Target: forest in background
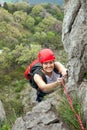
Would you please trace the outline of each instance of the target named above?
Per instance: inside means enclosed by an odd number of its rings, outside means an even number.
[[[61,61],[64,65],[66,62],[66,53],[64,52],[63,45],[61,40],[62,30],[62,26],[63,16],[64,18],[63,10],[59,5],[47,4],[42,4],[31,6],[30,7],[28,3],[22,2],[24,3],[14,3],[16,4],[10,3],[4,3],[3,8],[1,5],[0,10],[0,50],[2,50],[2,53],[0,53],[0,92],[1,90],[0,100],[4,103],[4,107],[6,111],[6,114],[8,122],[12,125],[15,119],[24,113],[24,105],[22,102],[23,97],[25,96],[24,93],[21,95],[22,91],[25,91],[23,90],[28,88],[27,87],[26,83],[28,82],[24,77],[24,72],[26,68],[37,56],[38,51],[42,48],[46,48],[44,47],[50,48],[54,51],[57,57],[57,60]],[[27,101],[28,103],[29,106],[29,96]]]
[[[10,77],[7,75],[13,71],[13,70],[17,70],[14,72],[18,72],[17,69],[22,67],[22,69],[26,67],[23,67],[29,65],[31,61],[37,57],[37,51],[44,47],[52,48],[53,50],[57,50],[63,48],[62,42],[61,40],[62,26],[63,14],[63,10],[57,5],[50,4],[46,4],[40,5],[30,6],[26,3],[19,3],[15,4],[7,3],[9,4],[5,3],[3,7],[0,7],[0,50],[3,50],[0,57],[0,63],[2,67],[0,69],[1,74],[0,79],[1,79],[1,83],[5,83],[10,81],[10,78],[13,79],[15,79],[15,74],[12,74],[11,77]],[[4,75],[4,78],[1,76]],[[17,79],[19,79],[18,76]]]

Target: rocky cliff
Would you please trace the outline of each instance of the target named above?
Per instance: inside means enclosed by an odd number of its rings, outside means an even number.
[[[31,112],[25,113],[27,114],[23,117],[18,118],[13,126],[14,127],[10,130],[69,130],[59,118],[57,114],[55,112],[55,108],[53,107],[55,103],[54,100],[55,99],[51,99],[49,100],[43,101],[34,107],[33,108]]]
[[[85,73],[87,73],[87,1],[85,0],[70,0],[66,3],[64,11],[64,16],[62,32],[62,39],[64,46],[65,49],[68,55],[68,71],[69,69],[68,75],[69,73],[68,81],[67,85],[68,91],[72,91],[73,90],[77,92],[80,96],[82,104],[83,102],[84,115],[87,122],[87,97],[87,82],[84,78]]]

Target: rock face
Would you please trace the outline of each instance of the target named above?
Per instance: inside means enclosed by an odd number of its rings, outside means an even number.
[[[78,89],[79,90],[83,105],[84,112],[85,114],[85,118],[87,118],[87,105],[86,107],[87,101],[87,91],[86,89],[87,85],[87,81],[85,81],[85,86],[84,83],[84,77],[85,71],[87,74],[87,0],[70,0],[66,3],[64,11],[64,16],[62,32],[62,39],[64,46],[65,49],[68,55],[68,64],[69,76],[67,85],[68,91],[77,90],[78,93]],[[86,96],[83,96],[84,95]]]
[[[87,72],[87,1],[85,0],[69,0],[69,2],[67,3],[64,17],[62,33],[62,38],[65,49],[68,54],[68,61],[69,73],[69,77],[68,86],[78,87],[79,83],[81,83],[82,82],[84,77],[84,73]]]
[[[13,130],[70,130],[65,126],[64,126],[63,122],[59,119],[57,113],[56,115],[55,110],[52,103],[52,100],[45,100],[47,101],[43,101],[34,107],[31,112],[28,112],[25,117],[21,118],[23,117],[18,118],[15,123],[12,129]]]
[[[0,127],[2,122],[5,118],[6,118],[6,116],[4,108],[2,102],[0,100]]]
[[[84,116],[86,123],[87,125],[87,81],[85,82],[86,81],[82,82],[82,83],[79,88],[78,91],[82,105],[83,106]]]

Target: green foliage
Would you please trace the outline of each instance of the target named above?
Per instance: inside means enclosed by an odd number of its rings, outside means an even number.
[[[56,51],[58,50],[55,51],[56,55],[56,60],[61,62],[62,64],[66,65],[67,63],[67,53],[63,50],[60,48],[60,50]]]
[[[25,21],[27,17],[27,13],[22,11],[18,11],[14,12],[13,16],[15,21],[19,23],[24,24]]]
[[[19,39],[20,40],[22,36],[19,29],[17,28],[16,28],[10,24],[8,24],[5,22],[0,22],[0,35],[1,33],[0,37],[0,41],[1,45],[0,43],[0,48],[7,47],[11,48],[11,49],[15,47],[15,45],[19,43]]]
[[[52,48],[56,50],[60,48],[60,47],[64,47],[62,46],[61,35],[57,34],[53,33],[55,32],[50,31],[48,32],[47,33],[47,39],[48,41],[46,42],[50,43],[50,45]],[[56,37],[56,38],[55,39],[55,37]]]
[[[26,12],[29,8],[29,3],[25,2],[21,2],[17,3],[14,4],[9,2],[10,3],[6,3],[5,1],[3,8],[6,8],[4,9],[9,10],[7,11],[13,14],[15,11],[22,11]]]
[[[43,19],[41,23],[39,23],[37,27],[36,26],[36,31],[39,31],[40,30],[41,31],[48,31],[51,27],[52,29],[52,25],[55,23],[56,19],[54,17],[50,16],[48,17]],[[38,30],[37,29],[40,29]]]
[[[39,16],[37,16],[33,19],[35,19],[35,25],[38,25],[42,20],[43,19]]]
[[[15,2],[15,6],[19,12],[20,10],[24,12],[28,12],[26,11],[28,10],[30,6],[29,7],[29,3],[25,2],[17,2],[16,4]]]
[[[6,84],[7,82],[7,84],[11,82],[11,80],[14,80],[24,78],[24,71],[27,65],[28,66],[36,57],[37,59],[37,54],[40,49],[40,46],[38,45],[33,45],[33,46],[29,48],[29,46],[24,46],[21,44],[22,45],[17,45],[13,51],[12,50],[8,48],[4,48],[2,53],[0,57],[0,66],[1,64],[0,70],[1,76],[0,74],[1,82],[1,83]]]
[[[15,120],[16,118],[17,120],[17,117],[21,116],[23,112],[23,106],[21,102],[21,101],[14,99],[10,99],[6,101],[5,100],[4,106],[6,114],[7,119],[11,126],[12,124]]]
[[[29,16],[28,16],[25,21],[24,23],[25,27],[31,30],[32,31],[34,27],[35,21],[33,17]]]
[[[60,97],[62,96],[61,100],[60,101],[60,105],[57,109],[58,112],[60,116],[67,125],[68,123],[68,127],[69,126],[71,130],[80,130],[81,129],[77,118],[76,118],[75,114],[71,108],[69,102],[67,98],[63,93]],[[76,112],[77,113],[79,114],[82,120],[84,125],[85,125],[85,123],[83,119],[83,116],[82,107],[78,96],[74,94],[73,98],[72,96],[73,101],[73,105]]]
[[[59,49],[63,49],[63,47],[61,39],[61,35],[60,34],[56,34],[54,31],[50,31],[46,32],[42,31],[43,32],[37,32],[34,34],[34,38],[35,38],[37,42],[38,40],[38,43],[44,47],[48,47],[49,48],[50,47],[56,50]]]
[[[36,38],[34,36],[35,33],[37,32],[44,33],[42,32],[46,33],[50,31],[53,31],[51,32],[56,33],[56,36],[52,38],[51,38],[53,42],[51,42],[52,43],[51,47],[55,45],[52,44],[54,43],[58,44],[55,39],[56,39],[58,33],[59,34],[61,35],[61,32],[62,22],[59,23],[58,19],[57,21],[57,14],[60,13],[60,14],[62,13],[60,9],[56,5],[52,7],[51,5],[47,7],[43,5],[38,5],[32,6],[30,7],[28,3],[24,3],[25,2],[21,3],[13,3],[15,4],[9,3],[4,3],[4,4],[3,8],[0,8],[0,48],[3,49],[3,47],[8,47],[12,49],[14,49],[16,45],[20,45],[21,43],[25,45],[29,45],[33,43],[38,43],[43,46],[47,45],[49,48],[50,44],[50,41],[48,37],[46,42],[46,40],[43,41],[43,37],[39,38],[42,40],[38,41],[38,39],[36,42]],[[56,14],[52,13],[51,10],[58,10],[58,13]]]
[[[47,34],[46,33],[42,31],[43,32],[37,32],[34,34],[34,38],[35,38],[37,42],[38,40],[38,43],[42,45],[46,42],[47,36]]]
[[[17,28],[16,28],[10,24],[8,24],[5,22],[1,22],[0,25],[0,34],[1,32],[0,39],[1,39],[0,42],[1,43],[0,46],[1,48],[5,46],[6,47],[12,48],[11,49],[15,47],[16,43],[17,45],[22,36],[19,29]]]
[[[58,49],[61,45],[62,47],[61,35],[61,31],[58,31],[62,29],[61,28],[62,23],[58,21],[54,18],[51,16],[50,16],[45,18],[36,26],[35,30],[35,34],[33,35],[34,37],[38,42],[40,44],[45,47],[52,47],[54,49]]]
[[[44,5],[44,7],[47,11],[48,12],[54,17],[58,20],[63,21],[64,15],[64,14],[60,6],[58,4],[57,6],[49,4],[45,4],[47,5]]]
[[[2,8],[0,8],[0,22],[4,22],[5,20],[6,23],[14,21],[13,20],[12,14],[11,14],[6,10]]]
[[[14,65],[12,66],[17,66],[18,63],[19,65],[25,63],[26,62],[27,63],[28,62],[29,63],[38,56],[37,55],[37,54],[40,49],[40,46],[38,45],[34,45],[31,47],[27,46],[23,46],[21,43],[21,45],[17,45],[13,51],[8,48],[4,48],[2,54],[1,55],[1,59],[3,63],[3,67],[8,67]]]
[[[60,31],[58,32],[58,27],[59,29],[60,30],[62,29],[57,26],[59,25],[61,28],[62,23],[56,20],[54,17],[50,16],[48,17],[43,19],[38,25],[37,27],[36,25],[35,31],[41,32],[42,31],[46,32],[45,33],[49,31],[53,31],[54,33],[59,33],[60,32],[61,35],[61,31]],[[56,29],[57,29],[57,30],[56,31]]]
[[[85,72],[84,76],[87,80],[87,72]]]
[[[40,15],[40,14],[43,10],[44,9],[42,5],[35,5],[32,9],[32,15],[36,16]]]
[[[64,13],[63,12],[59,12],[57,15],[57,19],[61,21],[63,21],[64,15]]]
[[[5,92],[2,94],[1,93],[2,97],[0,95],[0,100],[2,100],[4,107],[6,115],[6,119],[1,123],[1,127],[0,130],[10,130],[10,129],[17,118],[18,117],[22,115],[23,113],[23,107],[24,107],[20,99],[16,99],[14,96],[14,93],[12,96],[11,92],[9,92],[12,91],[11,89],[11,85],[10,87],[10,90],[10,91],[8,90],[5,90],[5,88],[4,89]],[[7,94],[7,96],[4,94],[6,93],[10,93],[9,94],[10,95]],[[7,89],[9,89],[9,88],[6,88]]]
[[[16,81],[14,85],[15,85],[15,92],[17,93],[21,92],[24,88],[25,80],[19,80],[21,81]]]
[[[10,127],[8,123],[7,122],[3,122],[2,127],[1,126],[0,130],[10,130]]]
[[[12,13],[16,11],[17,9],[13,3],[7,3],[5,2],[3,6],[4,9],[8,10],[9,13]]]
[[[40,49],[40,46],[38,45],[34,45],[30,47],[28,46],[24,46],[21,44],[20,46],[16,46],[16,48],[13,52],[13,53],[16,57],[16,61],[18,64],[22,64],[23,66],[23,63],[27,63],[28,64],[34,60],[36,57],[37,59],[37,54]]]

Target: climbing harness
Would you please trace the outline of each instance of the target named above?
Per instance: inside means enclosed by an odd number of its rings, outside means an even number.
[[[61,83],[64,89],[64,91],[69,102],[70,106],[76,117],[79,123],[81,130],[85,130],[85,129],[82,122],[80,117],[78,113],[77,114],[74,108],[72,100],[67,91],[66,86],[64,82],[64,81]]]

